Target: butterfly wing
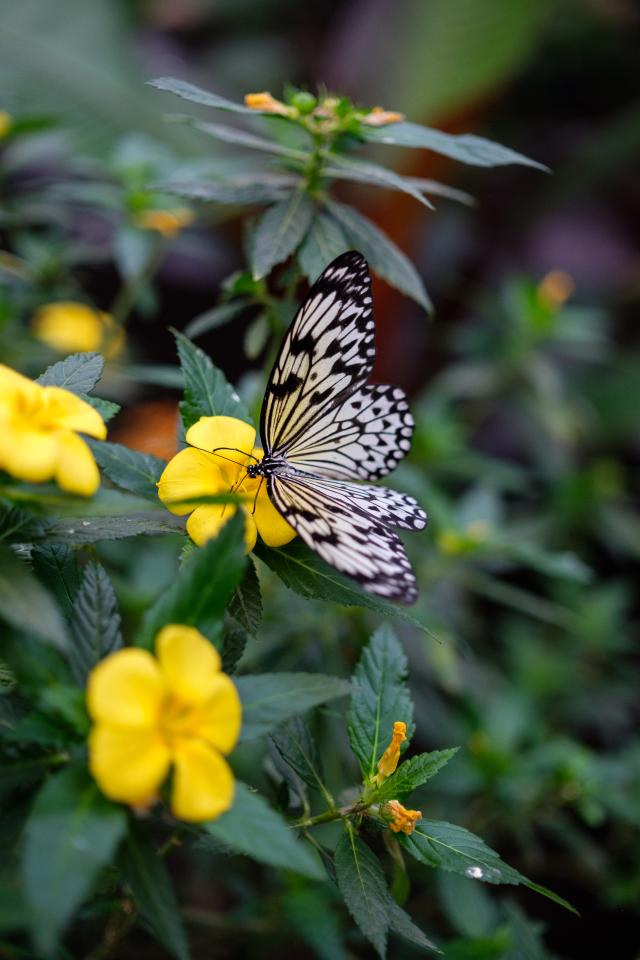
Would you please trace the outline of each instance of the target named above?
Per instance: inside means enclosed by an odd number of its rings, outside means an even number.
[[[314,285],[299,310],[285,338],[269,380],[261,413],[261,434],[267,452],[281,451],[294,437],[302,437],[307,429],[334,408],[347,391],[353,391],[364,384],[371,372],[375,355],[370,276],[366,262],[359,253],[353,251],[341,255],[328,266]]]
[[[426,515],[412,498],[387,489],[331,480],[293,472],[270,477],[267,482],[270,499],[307,545],[338,570],[352,577],[370,592],[390,600],[408,604],[413,603],[417,596],[416,580],[400,539],[390,524],[408,529],[422,529],[426,522]]]

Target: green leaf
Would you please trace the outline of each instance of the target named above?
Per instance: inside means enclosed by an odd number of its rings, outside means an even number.
[[[188,960],[190,954],[186,935],[169,873],[164,862],[141,825],[132,823],[121,857],[122,874],[125,882],[131,891],[141,915],[162,945],[180,960]]]
[[[59,937],[74,912],[91,892],[101,869],[109,864],[126,828],[125,811],[104,798],[82,768],[70,767],[48,780],[38,795],[27,822],[22,859],[22,871],[25,897],[29,906],[33,935],[37,949],[44,954],[52,953]]]
[[[126,490],[155,503],[158,503],[157,482],[166,466],[166,462],[150,454],[141,453],[116,443],[88,439],[88,443],[99,466],[113,483]]]
[[[399,838],[405,849],[421,862],[433,867],[451,871],[470,878],[493,884],[523,885],[541,894],[574,913],[578,912],[565,900],[546,888],[532,882],[518,871],[504,863],[498,854],[486,845],[482,839],[460,826],[445,822],[422,819],[411,835]]]
[[[228,205],[272,203],[282,199],[298,184],[299,178],[283,177],[281,182],[275,180],[271,183],[266,174],[264,180],[256,179],[255,174],[207,181],[165,181],[156,185],[163,192],[189,198]],[[190,336],[196,335],[186,328],[185,333]]]
[[[68,657],[74,676],[81,686],[85,685],[89,672],[100,660],[123,645],[123,641],[120,629],[121,621],[114,589],[105,570],[99,563],[91,562],[84,567],[82,582],[74,601],[72,615],[72,642],[68,651]]]
[[[273,154],[304,162],[308,159],[308,153],[292,148],[280,143],[260,137],[240,129],[219,124],[195,120],[191,124],[202,132],[222,141]]]
[[[143,535],[175,534],[184,531],[184,523],[180,518],[157,511],[150,511],[134,515],[114,517],[69,517],[54,521],[47,530],[47,539],[53,541],[65,541],[76,546]]]
[[[61,543],[52,544],[37,544],[33,547],[31,557],[33,568],[39,579],[55,598],[67,619],[70,619],[76,595],[80,587],[81,576],[74,551],[69,544]]]
[[[161,77],[146,82],[157,89],[170,92],[186,100],[214,108],[235,112],[249,114],[255,114],[256,112],[242,104],[231,101],[223,97],[205,90],[193,84],[171,77]]]
[[[250,635],[255,636],[262,619],[263,612],[261,590],[254,563],[249,558],[244,576],[242,580],[232,595],[228,608],[228,612]]]
[[[335,201],[328,201],[326,207],[343,229],[351,245],[362,253],[372,269],[392,286],[409,296],[430,313],[433,308],[422,280],[413,264],[406,256],[386,235],[380,228],[353,208]]]
[[[27,632],[51,644],[61,650],[65,650],[68,644],[67,629],[58,609],[50,595],[23,562],[9,548],[1,547],[0,552],[0,618],[19,630]]]
[[[305,721],[300,717],[295,717],[276,730],[271,737],[276,748],[283,759],[306,784],[326,795],[322,765],[317,746]]]
[[[384,960],[389,926],[388,910],[390,898],[381,864],[368,846],[357,837],[352,829],[348,829],[340,839],[336,848],[334,860],[338,884],[348,909],[363,934],[373,945],[379,956]]]
[[[82,392],[78,394],[84,401],[97,410],[104,422],[110,421],[114,416],[118,414],[121,409],[119,404],[89,395]]]
[[[389,896],[389,900],[388,909],[390,930],[407,941],[421,948],[439,952],[441,952],[434,942],[429,939],[426,935],[413,921],[406,911]]]
[[[280,549],[269,548],[259,542],[253,551],[282,581],[288,587],[303,597],[328,601],[344,606],[355,606],[364,607],[378,613],[410,623],[426,633],[431,633],[427,626],[400,606],[377,596],[364,590],[353,580],[343,575],[326,563],[298,539]]]
[[[231,625],[225,623],[221,649],[222,671],[230,675],[235,673],[239,662],[246,648],[249,639],[249,635],[245,629],[241,627],[233,625],[235,621],[231,621]]]
[[[440,750],[421,754],[401,763],[396,772],[386,779],[383,783],[375,792],[375,799],[379,802],[401,798],[426,782],[438,772],[457,752],[458,748]]]
[[[185,336],[192,339],[209,331],[227,323],[243,312],[250,303],[249,299],[238,299],[229,303],[223,304],[213,308],[195,317],[185,328],[183,332]]]
[[[390,627],[385,625],[378,629],[364,649],[353,676],[353,692],[348,717],[349,738],[352,748],[360,763],[365,780],[370,780],[377,771],[377,763],[392,738],[394,722],[399,721],[406,723],[408,740],[412,733],[413,705],[406,685],[407,661],[401,646]]]
[[[297,256],[301,269],[312,283],[316,280],[329,263],[342,253],[349,250],[349,242],[338,223],[331,217],[325,213],[319,213],[314,218],[303,242],[298,251]]]
[[[264,349],[271,333],[271,324],[267,313],[263,312],[254,318],[246,329],[243,338],[243,347],[246,357],[250,360],[256,360],[260,355]]]
[[[315,209],[314,203],[305,191],[299,188],[288,198],[273,205],[259,218],[251,237],[249,255],[253,278],[258,280],[268,275],[273,267],[287,259],[297,248],[309,228]]]
[[[48,524],[47,519],[6,503],[0,503],[0,539],[9,542],[27,543],[44,535]]]
[[[243,518],[237,514],[225,525],[217,537],[196,550],[186,559],[172,583],[160,596],[146,613],[136,640],[137,645],[152,647],[156,633],[169,622],[194,626],[211,639],[218,633],[230,595],[242,577],[247,560],[244,549],[243,530]]]
[[[216,820],[204,825],[211,836],[234,851],[243,854],[268,865],[295,872],[315,880],[324,880],[324,869],[309,847],[297,839],[294,832],[283,818],[271,809],[263,797],[241,782],[236,781],[233,807]]]
[[[57,386],[78,394],[88,393],[93,389],[100,378],[104,367],[104,358],[99,354],[94,352],[74,353],[64,359],[49,366],[36,382],[44,386]]]
[[[308,885],[304,887],[296,887],[285,890],[282,895],[282,908],[285,920],[292,930],[305,941],[319,960],[352,960],[353,955],[344,945],[340,920],[333,906],[332,900],[324,887]]]
[[[514,164],[526,165],[547,172],[549,168],[511,149],[482,137],[471,134],[455,135],[409,122],[402,122],[378,129],[367,128],[365,135],[367,140],[375,142],[414,148],[428,149],[466,164],[484,167],[490,167]]]
[[[222,415],[235,417],[251,424],[251,418],[246,407],[235,390],[228,382],[221,371],[216,368],[208,356],[181,333],[174,331],[181,365],[185,380],[185,390],[184,399],[179,406],[186,430],[202,416],[217,416]]]
[[[311,708],[332,699],[348,695],[352,691],[349,682],[329,675],[305,673],[282,673],[238,677],[236,683],[242,701],[243,713],[241,740],[249,740],[269,733],[290,717],[307,712]]]
[[[329,163],[323,168],[323,174],[330,177],[378,186],[399,191],[409,195],[428,208],[435,209],[431,203],[410,179],[398,175],[394,171],[373,163],[337,154],[328,154]]]

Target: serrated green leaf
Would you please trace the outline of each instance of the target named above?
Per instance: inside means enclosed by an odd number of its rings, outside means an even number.
[[[185,391],[184,398],[179,407],[186,430],[202,416],[231,416],[252,423],[251,418],[245,405],[236,391],[228,382],[220,370],[216,368],[208,356],[181,333],[174,331],[181,365],[185,380]]]
[[[104,568],[96,562],[90,562],[84,567],[82,582],[75,598],[72,613],[72,641],[68,650],[68,658],[73,674],[81,686],[85,685],[89,672],[104,657],[123,646],[123,641],[120,629],[121,620],[114,589]]]
[[[390,627],[383,625],[373,636],[363,651],[353,676],[353,692],[348,717],[349,738],[352,748],[360,763],[365,780],[371,779],[377,771],[377,762],[391,740],[394,722],[399,721],[406,723],[408,740],[412,733],[413,705],[406,685],[407,661],[401,646]]]
[[[316,280],[329,263],[342,253],[349,250],[350,246],[349,242],[338,223],[327,214],[322,212],[314,217],[306,236],[298,251],[297,256],[300,268],[312,283]]]
[[[31,558],[33,568],[39,579],[55,598],[66,617],[70,619],[75,598],[81,582],[81,576],[74,551],[70,545],[65,543],[54,543],[52,544],[35,544],[32,550]]]
[[[61,650],[65,650],[68,644],[67,628],[51,596],[22,561],[9,548],[1,547],[0,552],[0,617],[17,629],[31,634],[51,644]]]
[[[298,188],[290,197],[271,206],[258,220],[251,237],[249,255],[253,278],[257,280],[267,276],[273,267],[287,259],[297,248],[309,228],[315,209],[314,203],[305,191]]]
[[[283,759],[308,786],[326,795],[321,759],[315,742],[305,720],[300,717],[294,717],[275,731],[272,736],[272,740],[277,750]]]
[[[389,916],[389,924],[390,930],[407,941],[419,947],[437,952],[441,952],[434,942],[429,939],[426,935],[413,921],[407,912],[397,903],[390,896],[388,908]]]
[[[409,613],[402,607],[366,591],[359,586],[356,581],[343,575],[326,563],[306,546],[301,540],[297,539],[285,547],[277,549],[269,548],[258,542],[253,552],[279,577],[286,586],[305,598],[327,601],[344,606],[357,606],[366,608],[385,616],[401,620],[411,624],[426,633],[430,633],[428,626]]]
[[[255,114],[255,112],[243,104],[237,103],[187,82],[173,77],[161,77],[148,81],[148,85],[160,90],[170,92],[188,101],[219,109],[246,114]]]
[[[136,639],[137,644],[151,648],[156,635],[163,626],[170,623],[184,624],[194,626],[212,640],[219,633],[230,595],[243,575],[247,560],[244,548],[243,533],[244,524],[242,517],[236,515],[224,526],[217,537],[196,550],[185,560],[173,581],[146,613]]]
[[[27,822],[22,859],[22,873],[25,896],[30,910],[31,925],[37,949],[46,955],[52,953],[59,938],[72,915],[91,891],[101,869],[109,864],[126,827],[125,810],[109,802],[100,793],[83,768],[71,767],[47,780],[37,797]]]
[[[43,386],[56,386],[70,391],[76,394],[89,393],[100,379],[104,365],[104,359],[99,353],[91,352],[73,354],[64,359],[49,366],[36,382]]]
[[[27,543],[44,535],[49,521],[45,517],[39,516],[7,503],[0,503],[0,540],[4,540],[8,543],[14,542]]]
[[[232,595],[228,608],[228,612],[250,635],[255,636],[260,625],[263,613],[261,589],[254,563],[249,558],[243,578]]]
[[[150,511],[136,515],[113,517],[69,517],[54,521],[47,529],[46,539],[53,541],[64,541],[77,546],[104,541],[120,539],[142,535],[157,535],[184,532],[184,523],[180,518],[157,511]]]
[[[392,242],[380,228],[353,208],[335,201],[328,201],[326,205],[330,213],[342,227],[351,245],[362,253],[372,270],[394,287],[409,296],[430,313],[433,308],[422,280],[415,267],[405,254]]]
[[[464,828],[450,823],[423,819],[419,822],[411,835],[401,837],[400,841],[406,850],[418,860],[432,867],[453,871],[469,878],[493,884],[523,885],[541,894],[574,913],[578,913],[568,902],[550,890],[532,882],[518,871],[504,863],[498,854],[485,844],[483,840]]]
[[[401,763],[397,770],[389,777],[383,783],[375,792],[375,799],[380,802],[401,798],[426,782],[438,772],[457,752],[458,748],[434,751],[413,757]]]
[[[337,154],[328,154],[329,163],[323,168],[323,173],[330,177],[378,186],[402,192],[410,196],[429,209],[434,209],[431,203],[409,178],[405,178],[391,170],[380,165],[358,159]]]
[[[548,167],[517,152],[485,138],[471,134],[451,134],[410,122],[402,122],[382,128],[368,128],[364,133],[366,139],[375,142],[414,148],[428,149],[443,155],[470,165],[488,167],[515,164],[527,165],[548,173]]]
[[[220,652],[222,663],[221,667],[222,671],[230,675],[234,674],[245,650],[249,639],[249,635],[245,629],[239,626],[235,625],[235,621],[231,621],[225,624]]]
[[[162,945],[180,960],[189,960],[189,947],[177,901],[169,873],[162,859],[141,825],[132,822],[120,860],[124,881],[130,889],[141,915]]]
[[[83,393],[78,394],[84,401],[97,410],[105,423],[109,421],[120,412],[121,408],[119,404]]]
[[[344,833],[336,847],[334,861],[338,885],[350,913],[364,935],[372,944],[380,957],[384,960],[389,926],[388,906],[390,898],[381,864],[367,845],[350,829]]]
[[[206,824],[205,828],[211,836],[234,851],[249,856],[258,861],[281,869],[290,870],[315,880],[324,879],[324,870],[311,848],[300,841],[284,819],[271,809],[263,797],[240,782],[236,781],[233,807],[216,820]]]
[[[88,439],[88,443],[98,464],[110,480],[121,488],[153,502],[158,503],[157,482],[166,465],[166,461],[152,455],[143,453],[112,442]]]
[[[251,302],[247,299],[238,299],[228,303],[219,305],[195,317],[185,328],[183,332],[185,336],[192,339],[229,322],[244,311]]]
[[[192,120],[192,125],[200,131],[225,142],[289,158],[304,162],[308,159],[308,153],[292,148],[278,142],[264,138],[240,129],[206,121]]]
[[[235,681],[242,701],[243,713],[241,740],[248,740],[269,733],[290,717],[304,713],[313,707],[338,697],[346,696],[352,691],[348,681],[324,674],[296,673],[282,673],[238,677]]]

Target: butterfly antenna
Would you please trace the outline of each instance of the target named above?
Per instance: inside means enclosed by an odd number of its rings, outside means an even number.
[[[206,453],[215,455],[224,460],[240,467],[244,467],[243,463],[236,461],[231,458],[225,457],[217,451],[222,450],[229,450],[237,452],[246,457],[250,457],[258,462],[260,460],[252,454],[247,453],[237,448],[232,448],[222,447],[213,449],[213,450],[197,446],[193,444],[188,445],[192,447]]]

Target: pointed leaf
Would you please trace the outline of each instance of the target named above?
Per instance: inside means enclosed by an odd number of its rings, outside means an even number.
[[[243,104],[237,103],[185,81],[170,77],[161,77],[148,81],[149,85],[163,91],[170,92],[186,100],[214,108],[247,114],[255,114],[255,112]]]
[[[426,782],[438,772],[457,752],[458,748],[423,753],[402,762],[394,774],[387,778],[375,792],[375,797],[378,802],[401,798]]]
[[[65,650],[68,644],[68,630],[51,596],[39,582],[23,561],[7,548],[1,547],[0,552],[0,617],[17,629],[34,635],[61,650]]]
[[[245,405],[236,391],[228,382],[221,371],[216,368],[208,356],[181,333],[174,331],[185,382],[184,400],[180,404],[181,414],[186,430],[202,416],[217,416],[222,415],[239,418],[251,424],[251,418]]]
[[[298,247],[309,227],[315,210],[315,206],[309,195],[299,188],[288,198],[273,205],[259,218],[251,237],[249,253],[253,277],[257,280],[267,276],[273,267],[287,259]]]
[[[98,662],[109,654],[122,647],[123,641],[120,629],[121,621],[114,589],[104,568],[96,562],[90,562],[84,568],[82,583],[74,601],[72,613],[72,642],[69,648],[68,657],[73,674],[81,686],[85,685],[89,673]]]
[[[296,186],[297,178],[289,178],[281,183],[275,183],[256,181],[253,176],[220,179],[207,181],[164,181],[158,184],[158,189],[165,193],[227,205],[271,203],[280,200]],[[190,336],[195,336],[188,328],[184,331]]]
[[[352,691],[349,682],[336,677],[320,674],[283,672],[239,677],[236,681],[243,707],[243,719],[241,740],[248,740],[269,733],[290,717],[304,713],[313,707],[338,697],[346,696]]]
[[[123,489],[156,503],[158,503],[157,482],[166,465],[166,461],[152,455],[133,450],[120,444],[104,441],[88,440],[89,445],[98,464],[112,482]]]
[[[219,124],[195,120],[192,124],[199,130],[217,139],[230,143],[261,151],[283,156],[303,162],[307,160],[309,156],[306,152],[289,147],[285,145],[256,135],[240,129]]]
[[[370,162],[335,154],[328,154],[329,164],[323,168],[323,174],[328,176],[382,187],[399,191],[409,195],[428,208],[434,209],[431,203],[409,178],[404,177],[387,168]]]
[[[301,717],[296,717],[277,729],[272,736],[272,740],[277,750],[283,759],[308,786],[321,792],[325,792],[324,779],[321,761],[316,744],[306,723]]]
[[[334,860],[338,885],[342,893],[349,911],[365,937],[370,941],[381,958],[385,958],[389,918],[388,914],[389,896],[383,871],[380,863],[369,847],[358,838],[350,828],[342,836],[336,848]]]
[[[89,393],[100,379],[104,365],[104,359],[99,353],[91,352],[73,354],[64,359],[49,366],[36,382],[44,386],[55,386],[63,388],[77,394]]]
[[[197,316],[185,327],[184,332],[185,336],[192,339],[229,322],[245,310],[250,301],[246,299],[238,299],[228,303],[222,304]]]
[[[298,251],[297,257],[302,270],[311,282],[315,281],[329,263],[342,253],[349,250],[350,244],[338,223],[326,213],[319,213],[313,220],[304,241]]]
[[[107,517],[69,517],[55,521],[47,528],[46,537],[52,541],[65,541],[76,546],[143,535],[173,534],[184,532],[184,523],[182,519],[160,511],[149,510],[148,512],[125,516]]]

